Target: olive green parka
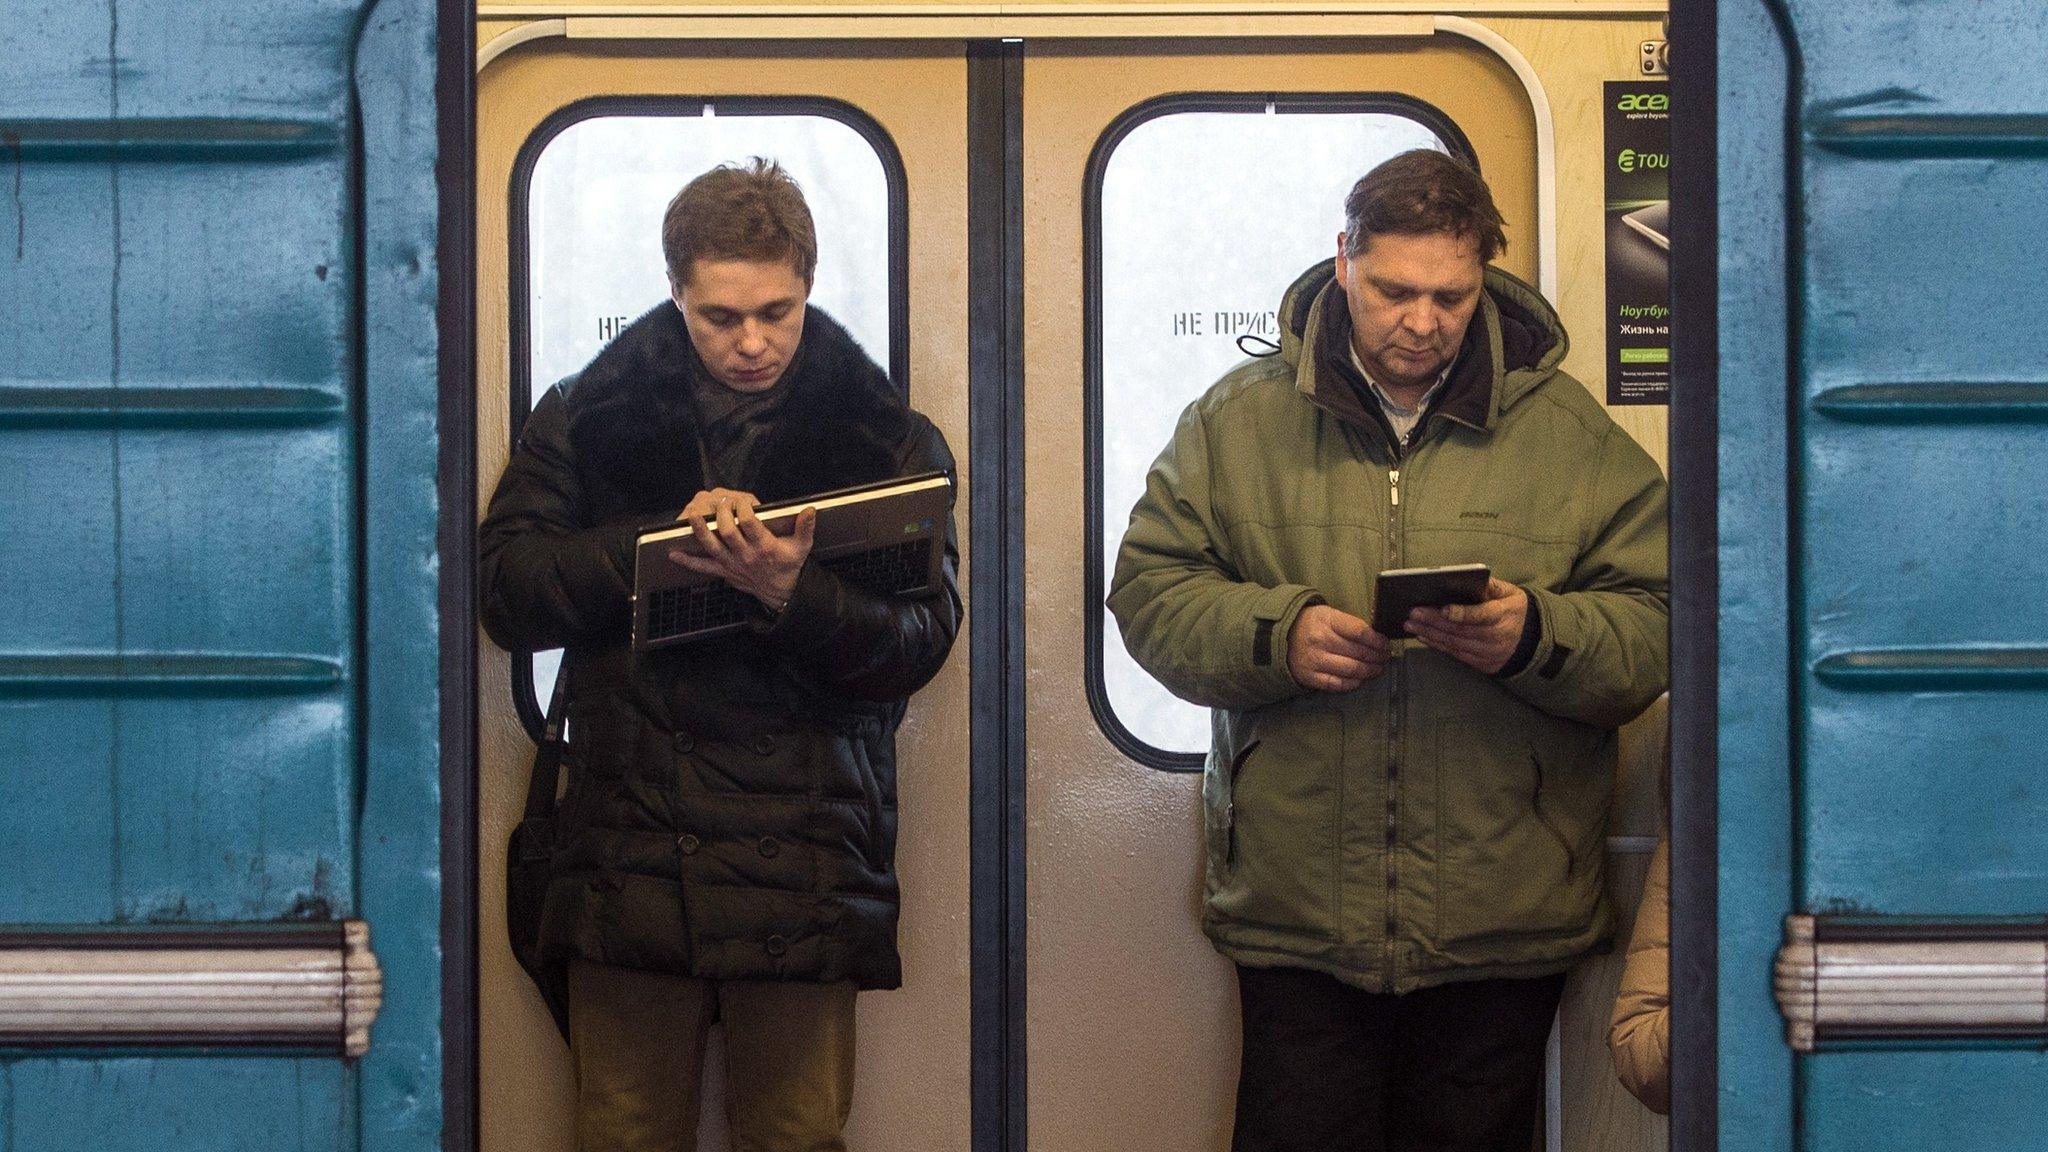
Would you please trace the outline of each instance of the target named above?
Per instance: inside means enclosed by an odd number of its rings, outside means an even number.
[[[1559,365],[1568,343],[1555,313],[1533,288],[1492,267],[1454,371],[1403,452],[1348,361],[1349,314],[1329,261],[1301,276],[1281,302],[1282,354],[1240,364],[1185,411],[1130,517],[1108,600],[1135,660],[1179,696],[1214,709],[1203,789],[1207,854],[1203,927],[1222,953],[1243,965],[1313,968],[1365,989],[1400,993],[1449,981],[1553,974],[1602,944],[1612,929],[1603,883],[1605,825],[1616,760],[1615,732],[1667,687],[1666,483],[1654,462]],[[1492,677],[1418,645],[1404,646],[1383,675],[1348,693],[1312,692],[1288,672],[1287,638],[1301,609],[1319,601],[1368,619],[1374,574],[1383,569],[1471,562],[1528,591],[1534,622],[1511,665]]]

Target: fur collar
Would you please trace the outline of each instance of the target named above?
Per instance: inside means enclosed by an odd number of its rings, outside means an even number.
[[[631,513],[668,513],[680,508],[702,487],[703,470],[689,387],[696,355],[680,312],[666,300],[635,321],[584,368],[565,396],[569,438],[582,468],[622,493]],[[753,492],[765,503],[895,476],[901,449],[911,429],[911,415],[894,384],[834,319],[810,306],[773,437],[762,452]]]

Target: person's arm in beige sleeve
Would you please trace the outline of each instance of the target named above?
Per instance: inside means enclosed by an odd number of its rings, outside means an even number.
[[[1623,1085],[1647,1107],[1658,1114],[1668,1114],[1670,1101],[1669,1038],[1669,843],[1659,844],[1651,863],[1612,1016],[1608,1040],[1617,1074]]]

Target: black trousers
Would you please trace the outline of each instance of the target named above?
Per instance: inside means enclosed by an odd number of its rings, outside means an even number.
[[[1548,1034],[1563,988],[1564,974],[1534,979],[1460,982],[1398,996],[1371,993],[1304,969],[1238,967],[1243,1043],[1232,1152],[1531,1152]]]

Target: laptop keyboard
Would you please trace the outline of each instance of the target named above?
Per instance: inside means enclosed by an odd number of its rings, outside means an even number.
[[[665,589],[654,593],[647,613],[648,633],[642,644],[742,623],[756,611],[757,600],[721,582],[714,581],[681,588]],[[929,569],[933,537],[926,537],[821,561],[822,566],[848,582],[880,595],[894,595],[922,587]]]
[[[754,598],[720,582],[708,582],[681,588],[664,589],[654,593],[648,612],[648,634],[644,640],[659,640],[739,623],[748,617]]]
[[[925,537],[842,556],[821,562],[824,567],[847,582],[881,595],[894,595],[920,587],[925,581],[931,555],[932,537]]]

